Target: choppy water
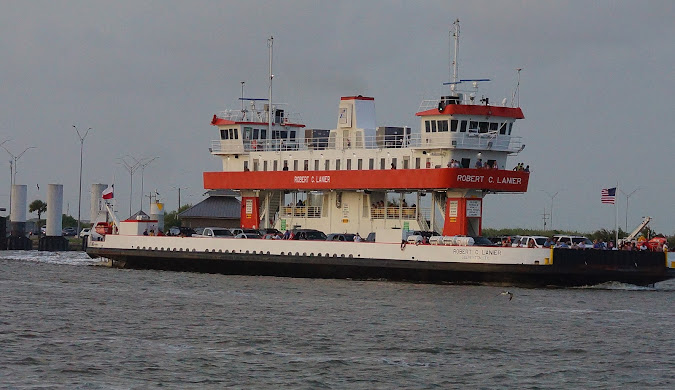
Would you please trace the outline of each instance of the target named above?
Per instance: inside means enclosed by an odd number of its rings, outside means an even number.
[[[369,281],[325,280],[217,275],[112,269],[89,266],[94,263],[82,253],[8,252],[0,252],[0,384],[1,388],[142,389],[149,388],[328,389],[567,388],[628,388],[675,389],[675,281],[664,282],[651,289],[613,284],[596,288],[568,289],[510,289],[515,295],[511,301],[496,287],[432,285]]]

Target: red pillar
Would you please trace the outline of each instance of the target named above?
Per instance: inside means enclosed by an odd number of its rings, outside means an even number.
[[[241,215],[240,219],[242,228],[259,229],[259,197],[242,197],[241,208]]]
[[[471,225],[477,226],[478,236],[482,231],[482,199],[478,198],[447,198],[446,202],[445,221],[442,234],[446,236],[469,235]]]

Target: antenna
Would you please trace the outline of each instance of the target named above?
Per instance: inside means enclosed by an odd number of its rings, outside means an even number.
[[[451,63],[452,65],[452,76],[451,91],[454,92],[458,81],[458,65],[459,43],[460,28],[459,23],[459,19],[456,19],[453,23],[454,28],[454,32],[451,31],[451,37],[454,37],[454,58]]]
[[[520,76],[522,68],[516,68],[517,74],[517,83],[511,98],[511,106],[514,107],[514,100],[515,102],[516,100],[516,105],[515,107],[520,107],[519,100],[519,94]]]
[[[241,108],[242,114],[245,113],[244,100],[244,89],[245,81],[241,81],[240,84],[241,82]]]
[[[270,36],[267,42],[269,50],[269,88],[268,111],[268,134],[271,134],[272,130],[272,119],[273,121],[272,112],[272,83],[274,75],[273,76],[272,70],[273,48],[273,36]]]

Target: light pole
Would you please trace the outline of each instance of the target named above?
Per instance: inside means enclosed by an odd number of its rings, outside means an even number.
[[[550,230],[553,230],[553,202],[556,196],[559,194],[560,190],[552,194],[546,191],[542,190],[539,190],[545,193],[551,198],[550,217]]]
[[[621,193],[625,195],[626,197],[626,202],[625,221],[625,226],[626,230],[624,231],[628,232],[628,208],[629,198],[640,189],[642,188],[640,187],[637,188],[628,194],[627,194],[622,190],[620,188]]]
[[[141,195],[141,206],[140,208],[142,212],[142,203],[144,188],[144,170],[146,166],[159,157],[154,157],[150,159],[149,160],[145,159],[146,161],[143,159],[139,162],[142,174],[141,175],[142,180],[141,185],[141,190],[142,188]]]
[[[12,158],[10,161],[10,176],[11,180],[10,193],[10,204],[9,211],[11,216],[11,198],[12,188],[16,181],[17,163],[20,158],[24,155],[27,150],[37,148],[34,146],[30,146],[23,150],[20,154],[16,155],[12,154],[3,144],[8,141],[4,141],[0,145]]]
[[[78,203],[78,213],[77,230],[77,234],[79,238],[79,234],[81,225],[81,203],[82,181],[83,159],[83,147],[84,141],[89,131],[93,128],[88,128],[84,135],[81,135],[79,131],[75,125],[71,126],[75,129],[81,144],[80,153],[80,165],[79,180]]]
[[[130,156],[129,157],[134,160],[135,164],[130,164],[123,158],[119,159],[122,164],[129,174],[129,216],[131,216],[131,201],[133,197],[134,191],[134,173],[138,169],[139,161],[134,158]]]

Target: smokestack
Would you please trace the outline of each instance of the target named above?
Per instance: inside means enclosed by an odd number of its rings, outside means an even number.
[[[91,187],[90,213],[90,222],[95,225],[95,224],[98,219],[99,215],[106,213],[102,196],[103,191],[109,186],[105,184],[92,184]]]

